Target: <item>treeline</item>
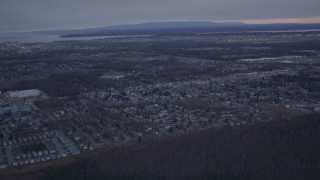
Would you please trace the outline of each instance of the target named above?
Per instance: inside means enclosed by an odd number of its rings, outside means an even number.
[[[202,131],[176,137],[172,137],[160,140],[142,140],[142,144],[132,145],[120,147],[116,147],[107,151],[91,157],[77,161],[71,165],[61,168],[47,170],[40,179],[46,180],[63,179],[76,179],[81,180],[88,179],[92,180],[97,179],[180,179],[234,179],[281,180],[320,179],[320,115],[311,115],[294,120],[273,122],[250,125],[227,127]]]
[[[78,89],[74,87],[69,86],[63,83],[58,78],[52,77],[50,77],[46,79],[34,80],[30,80],[22,81],[18,82],[16,88],[15,86],[15,90],[35,89],[39,89],[46,93],[47,95],[52,96],[56,96],[60,97],[65,96],[70,96],[77,95],[80,93]]]

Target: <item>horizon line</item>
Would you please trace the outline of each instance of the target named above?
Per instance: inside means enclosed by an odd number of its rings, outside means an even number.
[[[81,27],[68,27],[64,28],[38,29],[23,30],[19,31],[20,30],[6,31],[0,32],[0,34],[11,33],[21,33],[49,31],[53,31],[74,30],[78,30],[94,28],[104,28],[116,26],[127,25],[136,25],[148,23],[155,23],[176,22],[198,22],[219,23],[241,23],[250,25],[254,25],[254,24],[258,25],[281,24],[320,24],[320,15],[319,17],[299,18],[281,18],[259,19],[254,19],[232,20],[212,20],[214,21],[208,20],[168,20],[150,21],[134,23],[129,23],[115,24],[107,26],[103,26],[103,25],[99,26]]]

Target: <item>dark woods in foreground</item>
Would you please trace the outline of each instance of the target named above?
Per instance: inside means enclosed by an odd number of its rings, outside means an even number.
[[[140,145],[135,145],[111,149],[111,150],[85,160],[78,161],[64,168],[47,170],[42,178],[43,180],[60,179],[147,179],[246,179],[285,180],[306,179],[312,180],[320,179],[320,115],[313,115],[290,121],[269,122],[258,124],[234,127],[228,127],[197,132],[182,136],[161,140],[146,142]]]

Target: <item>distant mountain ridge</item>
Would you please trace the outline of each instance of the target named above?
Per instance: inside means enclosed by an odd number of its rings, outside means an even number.
[[[248,24],[240,22],[217,22],[195,21],[178,21],[176,22],[152,22],[137,24],[117,25],[113,26],[92,28],[78,29],[54,30],[41,31],[25,32],[26,33],[37,34],[54,35],[58,35],[62,38],[75,37],[107,36],[114,36],[137,35],[170,35],[189,34],[200,33],[223,32],[232,32],[255,31],[272,31],[295,30],[299,30],[320,29],[320,24],[298,24],[290,23],[282,24]]]
[[[106,27],[77,30],[72,33],[61,34],[61,38],[74,37],[96,36],[129,35],[163,35],[186,34],[198,33],[219,32],[230,32],[253,31],[269,31],[292,30],[320,29],[320,24],[261,24],[247,24],[239,22],[225,22],[217,23],[213,22],[193,21],[187,22],[154,22],[138,24],[121,25]]]
[[[236,22],[223,22],[219,23],[215,22],[195,21],[188,21],[184,22],[182,21],[180,22],[152,22],[137,24],[120,25],[107,27],[104,29],[129,29],[148,28],[152,28],[150,29],[157,28],[182,28],[201,27],[215,27],[220,26],[239,25],[243,25],[246,23]]]
[[[93,28],[79,29],[67,31],[63,31],[65,30],[60,31],[60,35],[68,37],[77,37],[78,35],[93,34],[106,33],[111,34],[113,33],[121,35],[125,35],[131,31],[135,31],[156,30],[176,29],[205,28],[212,28],[223,27],[232,26],[245,25],[244,23],[238,22],[223,22],[219,23],[215,22],[197,21],[180,21],[178,22],[151,22],[136,24],[132,24],[118,25],[103,27]],[[54,33],[59,31],[60,30],[51,32],[55,32]],[[73,31],[73,33],[69,32]]]

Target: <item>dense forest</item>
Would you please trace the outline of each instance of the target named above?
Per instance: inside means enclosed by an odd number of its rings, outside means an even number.
[[[94,155],[89,158],[82,158],[63,168],[52,168],[45,171],[41,179],[45,180],[64,179],[76,179],[81,180],[88,179],[92,180],[97,179],[181,179],[231,179],[283,180],[288,179],[292,180],[307,179],[311,180],[320,179],[320,114],[305,116],[294,120],[286,121],[275,121],[249,125],[245,125],[210,129],[174,137],[169,137],[158,140],[147,140],[142,138],[142,142],[139,144],[115,147],[97,155]]]

